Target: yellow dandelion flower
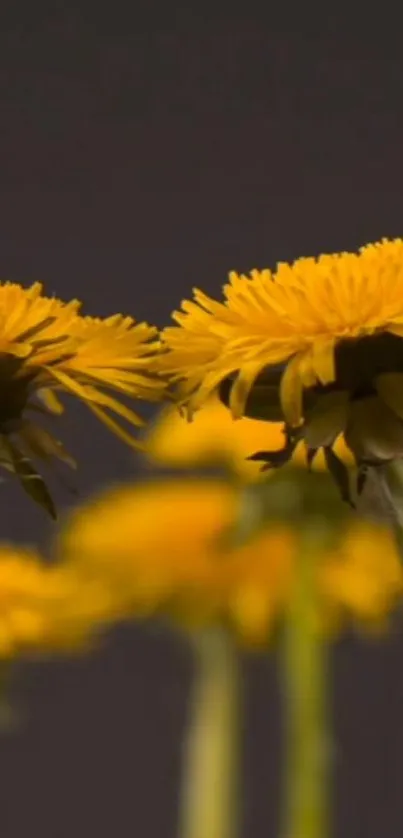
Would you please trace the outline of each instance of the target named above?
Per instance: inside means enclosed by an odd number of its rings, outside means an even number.
[[[108,588],[125,602],[135,603],[135,608],[144,613],[152,611],[157,603],[169,597],[178,579],[195,585],[208,570],[205,557],[209,543],[218,539],[223,527],[230,526],[238,510],[239,496],[229,485],[213,481],[200,484],[199,481],[153,484],[125,489],[119,488],[81,509],[67,528],[62,544],[72,558],[72,570],[88,572],[90,578],[105,579]],[[116,529],[118,515],[123,538],[122,543],[118,543]],[[161,549],[162,532],[170,546],[169,553]],[[123,539],[128,537],[130,544],[129,549],[123,549]],[[159,515],[152,526],[150,516],[155,513]],[[195,503],[199,504],[199,513],[195,516]],[[102,519],[102,527],[97,526],[99,515]],[[178,526],[179,517],[183,518],[182,527]],[[131,525],[135,513],[135,531]]]
[[[72,572],[46,565],[33,551],[2,545],[0,549],[0,660],[20,655],[35,655],[75,649],[85,645],[101,624],[111,619],[113,608],[110,595],[99,585],[84,586]]]
[[[53,593],[48,582],[49,576],[45,568],[36,556],[28,551],[19,551],[3,546],[0,551],[0,657],[7,657],[14,654],[18,650],[40,646],[46,636],[47,612],[48,605]]]
[[[109,410],[130,424],[137,426],[143,424],[139,416],[110,393],[114,391],[128,397],[152,401],[162,397],[164,385],[148,372],[149,363],[159,346],[156,329],[144,323],[136,323],[133,318],[116,315],[104,320],[80,316],[78,300],[67,303],[42,295],[42,285],[38,283],[27,289],[12,283],[0,284],[0,464],[9,471],[17,473],[28,493],[55,515],[54,507],[46,487],[30,460],[30,456],[45,460],[58,458],[74,466],[73,461],[61,444],[43,427],[30,418],[34,412],[61,413],[63,409],[57,395],[58,390],[68,392],[83,400],[94,413],[128,444],[136,447],[139,443],[109,415]]]
[[[220,387],[235,417],[254,412],[255,392],[262,418],[283,418],[290,430],[290,440],[293,444],[303,436],[312,451],[322,447],[328,451],[341,432],[359,464],[375,465],[403,454],[403,239],[366,245],[357,253],[342,253],[299,259],[291,265],[280,262],[274,274],[269,270],[255,270],[248,276],[231,273],[224,289],[224,302],[217,302],[198,290],[194,291],[194,301],[182,303],[182,311],[173,314],[177,325],[163,330],[163,342],[166,350],[157,361],[160,371],[179,384],[181,398],[191,412],[197,409]]]
[[[349,527],[342,541],[334,552],[330,551],[326,561],[319,569],[322,592],[328,621],[332,620],[332,610],[336,625],[342,611],[352,612],[359,621],[377,628],[382,628],[391,603],[402,597],[403,589],[403,572],[392,534],[389,528],[357,520]]]
[[[75,343],[75,352],[49,369],[49,374],[61,388],[81,398],[93,412],[119,436],[130,445],[138,447],[138,443],[105,412],[109,409],[132,425],[141,426],[145,423],[139,416],[104,390],[114,390],[126,396],[149,401],[156,401],[161,398],[165,388],[162,381],[158,381],[149,372],[150,360],[159,347],[156,328],[144,323],[136,323],[133,318],[116,315],[103,319],[87,317],[76,318],[71,327],[71,337]]]
[[[300,533],[290,523],[278,520],[256,530],[249,540],[237,545],[227,537],[231,526],[239,517],[243,494],[224,481],[184,479],[115,489],[78,511],[67,526],[60,543],[61,555],[83,580],[100,579],[120,604],[122,616],[148,617],[157,614],[165,614],[189,630],[211,625],[231,625],[242,643],[256,646],[266,641],[272,628],[286,608],[291,595],[294,570],[300,554]],[[320,605],[319,619],[324,631],[344,612],[373,624],[387,614],[403,591],[403,577],[392,535],[370,523],[360,523],[359,527],[350,522],[340,531],[336,542],[318,556],[317,577]]]
[[[118,622],[121,618],[120,598],[115,595],[114,591],[106,586],[102,578],[89,577],[84,581],[82,575],[62,566],[55,566],[52,570],[52,584],[58,595],[48,614],[46,641],[43,645],[43,650],[52,653],[68,652],[73,651],[85,652],[92,648],[101,633],[109,626]]]
[[[148,427],[145,438],[145,452],[149,459],[161,465],[179,467],[210,463],[225,463],[242,478],[248,480],[255,480],[265,475],[260,461],[253,458],[256,453],[270,451],[272,460],[274,455],[281,457],[285,442],[284,424],[279,422],[268,422],[247,417],[234,420],[230,411],[217,396],[212,396],[190,421],[183,412],[174,407],[167,407],[163,409],[155,422]],[[345,444],[343,437],[339,436],[334,444],[334,451],[342,461],[353,464],[353,459],[351,453]],[[292,457],[294,464],[307,465],[306,447],[302,439],[297,445]],[[325,468],[324,452],[320,451],[314,460],[313,467],[321,469]]]

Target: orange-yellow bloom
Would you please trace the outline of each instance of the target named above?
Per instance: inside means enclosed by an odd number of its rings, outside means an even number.
[[[346,613],[353,613],[357,621],[376,627],[382,626],[392,603],[402,598],[403,588],[403,571],[390,529],[364,521],[357,520],[347,530],[344,537],[333,553],[330,551],[320,570],[320,584],[329,620],[332,614],[336,621]]]
[[[253,481],[264,475],[260,462],[248,459],[258,451],[282,452],[285,442],[284,425],[280,422],[267,422],[247,417],[234,420],[229,409],[214,395],[194,416],[190,422],[183,412],[174,407],[165,407],[153,424],[148,427],[145,438],[145,453],[154,462],[167,466],[190,466],[206,464],[226,464],[244,479]],[[335,453],[346,463],[354,463],[351,453],[347,448],[341,435],[334,444]],[[296,447],[293,456],[293,462],[302,466],[307,464],[306,446],[302,440]],[[313,467],[323,469],[325,465],[323,452],[321,450],[314,460]]]
[[[162,613],[190,630],[209,625],[230,625],[242,643],[255,645],[266,643],[272,628],[286,608],[291,592],[294,569],[301,557],[300,534],[291,521],[273,521],[255,531],[247,541],[235,541],[232,527],[242,514],[243,494],[223,481],[183,479],[121,488],[105,494],[80,510],[66,527],[60,549],[67,562],[83,580],[95,578],[103,582],[120,603],[122,616],[147,617]],[[319,619],[324,631],[345,613],[365,621],[376,622],[387,614],[403,591],[403,577],[392,535],[372,524],[349,520],[335,542],[319,552],[317,558],[317,579],[320,607]]]
[[[112,394],[116,392],[130,398],[151,401],[161,398],[165,385],[149,372],[150,362],[159,347],[156,329],[144,323],[137,324],[132,318],[118,315],[104,319],[83,317],[79,314],[80,304],[76,299],[68,303],[42,295],[42,284],[36,283],[26,290],[15,283],[0,283],[0,463],[8,470],[17,473],[28,492],[54,515],[54,508],[46,487],[30,461],[30,457],[48,460],[59,458],[70,464],[74,463],[59,441],[32,418],[39,410],[57,414],[64,410],[56,392],[68,392],[79,398],[116,433],[130,445],[140,444],[109,413],[115,414],[130,425],[143,425],[141,418]]]
[[[249,276],[231,273],[220,303],[198,290],[194,290],[194,301],[185,301],[173,317],[178,325],[164,329],[162,337],[165,350],[156,361],[160,371],[178,385],[180,399],[192,412],[204,404],[211,394],[221,388],[235,417],[252,412],[256,386],[260,391],[259,410],[264,413],[264,392],[268,393],[267,410],[283,416],[289,428],[303,435],[312,449],[330,449],[341,432],[359,464],[378,464],[403,455],[403,239],[367,245],[357,253],[343,253],[299,259],[291,265],[279,263],[275,272],[253,270]]]
[[[2,544],[0,548],[0,660],[18,655],[44,655],[85,648],[102,625],[113,619],[115,606],[107,589],[95,581],[83,587],[82,579],[64,568],[47,565],[32,551]]]

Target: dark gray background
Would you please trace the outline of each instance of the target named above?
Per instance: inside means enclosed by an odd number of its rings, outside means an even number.
[[[69,10],[61,3],[29,4],[3,2],[0,13],[0,253],[1,277],[25,283],[43,279],[47,290],[66,298],[81,297],[88,313],[105,315],[119,310],[163,325],[172,309],[196,284],[217,295],[229,269],[248,270],[324,250],[350,249],[381,237],[402,235],[403,60],[392,22],[380,33],[378,24],[332,18],[314,25],[285,11],[283,20],[263,19],[247,11],[214,17],[137,4],[131,13],[115,3],[94,15]],[[90,660],[29,667],[17,679],[13,695],[23,717],[18,731],[0,738],[0,820],[4,838],[130,837],[173,838],[180,751],[191,665],[185,649],[168,636],[122,629]],[[335,649],[333,670],[336,749],[335,837],[399,836],[403,829],[403,641],[394,634],[382,644],[346,639]],[[245,662],[245,805],[243,838],[276,835],[279,788],[279,695],[275,660],[251,658]],[[112,480],[130,477],[135,467],[131,453],[74,403],[64,419],[64,438],[81,462],[77,483],[81,497]],[[48,544],[54,528],[14,485],[1,484],[1,530],[6,538]],[[73,502],[61,489],[56,494],[63,510]]]

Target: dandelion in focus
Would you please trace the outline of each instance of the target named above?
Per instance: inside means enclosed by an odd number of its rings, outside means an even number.
[[[213,392],[219,391],[236,418],[244,414],[285,422],[288,438],[288,457],[300,438],[304,439],[311,453],[323,447],[329,468],[337,481],[342,470],[331,449],[341,433],[362,471],[359,490],[364,486],[366,466],[375,467],[403,455],[403,239],[379,241],[361,248],[358,253],[342,253],[299,259],[291,265],[281,262],[274,273],[269,270],[255,270],[248,276],[231,273],[228,284],[224,286],[224,302],[217,302],[198,290],[194,291],[194,301],[183,301],[181,311],[173,314],[177,325],[165,329],[162,336],[165,350],[158,359],[159,370],[177,387],[178,399],[187,405],[190,414],[202,406]]]
[[[58,415],[64,410],[57,393],[69,393],[79,398],[115,433],[132,447],[139,444],[126,429],[109,414],[114,413],[130,425],[139,426],[143,424],[141,417],[114,396],[113,392],[132,399],[154,401],[160,399],[165,386],[148,372],[149,361],[158,348],[157,329],[144,323],[136,323],[132,318],[115,315],[104,320],[79,316],[80,303],[76,300],[66,303],[43,295],[41,284],[36,283],[27,289],[12,283],[2,283],[0,288],[0,464],[8,471],[17,474],[25,490],[55,518],[55,508],[46,485],[32,464],[31,457],[44,461],[58,459],[74,467],[74,462],[60,441],[33,417],[39,414]]]

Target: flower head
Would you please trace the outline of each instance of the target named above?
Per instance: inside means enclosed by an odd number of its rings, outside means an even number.
[[[233,486],[222,481],[183,479],[115,489],[79,510],[67,526],[61,542],[61,554],[83,579],[98,578],[120,602],[122,616],[148,617],[161,613],[190,630],[209,625],[223,624],[231,627],[242,642],[253,645],[265,643],[272,628],[286,608],[291,593],[293,573],[300,556],[300,532],[291,523],[280,519],[255,528],[247,538],[233,539],[233,527],[243,514],[244,495]],[[350,519],[318,554],[317,577],[320,605],[319,621],[325,631],[346,613],[371,624],[376,623],[387,614],[403,591],[403,575],[391,534],[370,523],[354,522]]]
[[[42,426],[31,420],[33,412],[59,414],[63,409],[56,392],[69,392],[85,402],[92,411],[129,444],[138,445],[131,435],[109,414],[109,410],[131,425],[142,425],[141,418],[111,393],[115,391],[127,397],[152,401],[161,397],[165,385],[148,372],[148,365],[159,344],[155,338],[158,330],[144,323],[136,324],[132,318],[118,315],[105,319],[82,317],[79,313],[80,303],[74,299],[70,304],[42,295],[42,286],[38,283],[27,289],[12,283],[0,284],[0,463],[8,470],[17,473],[28,492],[54,515],[54,507],[46,487],[30,460],[31,456],[46,460],[58,458],[70,464],[74,463],[61,444]]]
[[[285,440],[284,424],[280,422],[272,422],[244,417],[234,420],[228,407],[224,405],[217,396],[212,396],[193,417],[190,422],[184,412],[175,407],[166,407],[147,429],[145,437],[145,452],[149,459],[161,465],[179,467],[211,464],[226,465],[243,479],[255,481],[265,474],[260,461],[256,457],[256,452],[270,451],[272,458],[281,457],[284,450]],[[334,444],[335,453],[345,462],[354,462],[341,435]],[[296,446],[292,459],[294,463],[303,466],[307,464],[306,446],[302,440]],[[320,451],[313,461],[313,468],[325,469],[324,453]]]
[[[158,360],[159,369],[179,385],[179,396],[191,412],[199,407],[220,387],[235,417],[254,412],[256,397],[262,418],[283,418],[294,441],[304,437],[310,449],[330,449],[341,432],[359,464],[377,464],[403,454],[403,239],[366,245],[357,253],[343,253],[299,259],[291,265],[280,263],[273,274],[270,270],[254,271],[248,276],[231,273],[224,291],[224,302],[217,302],[196,289],[193,302],[183,302],[181,311],[173,314],[177,326],[164,329],[163,340],[166,350]]]
[[[41,655],[86,647],[90,639],[103,623],[110,621],[113,613],[113,604],[110,596],[104,587],[94,583],[86,587],[82,585],[82,580],[66,569],[46,565],[34,552],[2,545],[0,549],[0,660],[18,655]]]

